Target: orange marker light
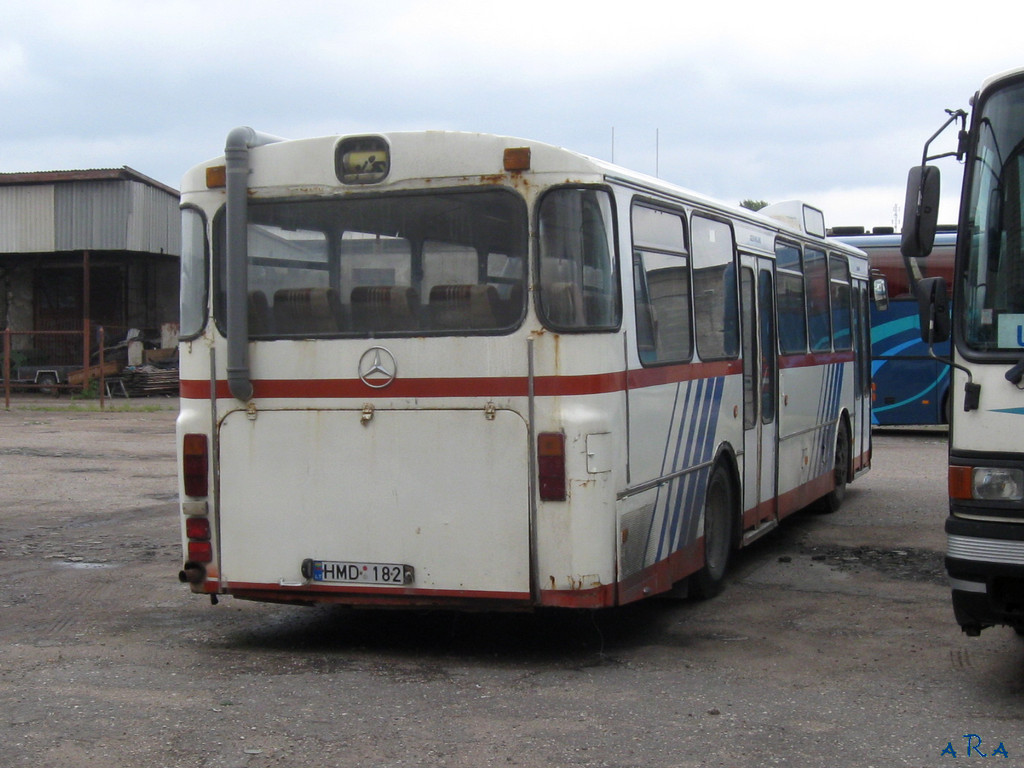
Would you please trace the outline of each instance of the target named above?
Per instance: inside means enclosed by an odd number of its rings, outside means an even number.
[[[206,184],[208,189],[221,188],[226,187],[226,167],[222,165],[218,166],[214,166],[206,168]]]
[[[520,172],[530,170],[531,164],[531,149],[528,147],[521,147],[517,148],[506,148],[504,151],[504,170],[511,172]]]
[[[950,466],[948,470],[948,490],[950,498],[959,499],[971,499],[973,496],[973,468],[965,466]]]

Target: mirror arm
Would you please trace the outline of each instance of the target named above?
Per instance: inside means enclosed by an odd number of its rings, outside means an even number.
[[[966,122],[967,112],[961,109],[951,110],[947,109],[946,112],[949,116],[939,129],[928,139],[924,145],[921,166],[926,165],[929,161],[945,157],[954,156],[961,160],[963,154],[962,149],[964,144],[963,135],[966,130]],[[959,119],[961,124],[960,133],[960,138],[957,151],[930,156],[928,154],[928,148],[935,139],[944,132],[946,128]]]
[[[931,338],[931,332],[929,330],[928,353],[931,358],[938,362],[949,366],[965,373],[967,377],[964,392],[964,411],[968,412],[979,409],[980,403],[980,399],[981,385],[973,382],[973,377],[971,371],[966,367],[954,362],[952,358],[943,358],[937,355],[934,350]]]

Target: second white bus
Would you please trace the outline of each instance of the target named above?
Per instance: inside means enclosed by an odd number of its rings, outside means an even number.
[[[511,609],[614,606],[675,589],[709,597],[721,588],[730,555],[808,504],[837,508],[849,482],[870,466],[870,338],[868,310],[872,286],[864,253],[826,237],[822,212],[801,203],[778,204],[761,214],[730,207],[650,177],[542,143],[489,135],[425,132],[280,140],[243,128],[230,133],[224,157],[199,165],[183,178],[181,401],[178,434],[184,563],[179,577],[198,593],[280,602]]]

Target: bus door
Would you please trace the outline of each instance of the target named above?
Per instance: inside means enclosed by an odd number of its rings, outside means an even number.
[[[744,399],[744,445],[743,478],[744,498],[743,529],[748,540],[773,526],[777,519],[776,493],[778,428],[777,423],[777,376],[774,281],[771,260],[744,256],[741,272],[741,302],[743,317]]]
[[[854,473],[858,473],[867,469],[870,464],[872,400],[871,395],[871,356],[870,316],[868,284],[861,281],[853,281],[854,339],[855,360],[854,365],[855,397]]]

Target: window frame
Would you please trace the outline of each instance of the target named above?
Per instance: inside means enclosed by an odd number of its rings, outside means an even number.
[[[853,307],[852,278],[848,259],[839,252],[828,252],[828,259],[830,316],[832,336],[832,348],[836,351],[850,351],[854,348],[852,311]],[[837,293],[843,286],[846,290],[845,313],[845,320],[846,340],[840,343],[835,322],[838,316],[837,312],[844,307],[837,307]],[[833,271],[838,268],[842,273],[837,277]]]
[[[179,339],[184,341],[196,339],[204,333],[210,318],[210,267],[211,251],[208,233],[208,222],[205,212],[197,206],[187,205],[181,207],[182,247],[179,270]],[[200,235],[202,251],[201,261],[196,259],[192,250],[185,250],[196,242],[186,245],[186,218],[196,223],[196,234]],[[186,317],[198,321],[193,330],[185,327]],[[186,311],[186,306],[192,306],[194,310],[191,316]],[[194,271],[197,266],[202,270],[198,276]],[[193,257],[190,261],[186,257],[191,253]],[[200,285],[200,290],[196,291],[196,285]],[[190,290],[186,290],[186,282]]]
[[[630,230],[631,264],[634,283],[633,290],[634,318],[637,326],[636,333],[637,355],[643,367],[654,367],[687,363],[693,360],[695,350],[691,255],[688,218],[686,210],[646,198],[634,197],[630,204]],[[652,304],[649,289],[649,273],[657,270],[647,270],[642,259],[645,254],[661,257],[683,259],[682,267],[686,276],[686,324],[685,355],[661,359],[658,353],[658,336],[655,332],[651,312],[645,318],[650,334],[655,360],[641,353],[640,345],[641,305],[648,307]],[[638,240],[634,214],[637,209],[643,209],[679,218],[682,235],[682,250],[673,250],[668,243],[657,244],[652,241]]]
[[[739,272],[738,251],[733,221],[709,211],[695,210],[690,215],[691,283],[692,309],[694,320],[693,331],[696,354],[701,361],[737,360],[741,354]],[[700,268],[698,264],[698,244],[696,234],[696,223],[698,219],[722,226],[728,231],[731,252],[730,259],[724,266],[726,273],[731,269],[732,278],[730,282],[732,302],[732,347],[729,346],[730,340],[728,334],[728,294],[721,297],[724,301],[721,354],[703,354],[701,348],[701,338],[705,336],[700,331],[700,313],[698,305],[698,297],[702,295],[697,284],[697,275]]]
[[[393,205],[405,198],[467,197],[478,194],[500,195],[509,215],[507,245],[513,246],[514,253],[499,252],[504,256],[521,260],[520,281],[498,281],[522,286],[514,316],[495,316],[495,325],[477,326],[470,324],[454,326],[433,325],[397,328],[362,328],[352,323],[336,330],[275,330],[257,334],[249,327],[249,341],[352,339],[510,335],[520,328],[526,315],[529,278],[529,211],[527,201],[514,190],[491,186],[465,186],[386,193],[377,191],[340,197],[285,197],[250,201],[250,206],[344,205],[349,202],[372,205],[376,199]],[[214,215],[209,255],[214,264],[211,291],[214,325],[223,336],[225,332],[226,314],[225,295],[225,209],[223,205]],[[326,236],[326,260],[323,267],[331,290],[342,280],[344,243],[358,242],[360,235],[373,234],[367,230],[337,227],[323,230]],[[433,238],[428,235],[419,240],[410,240],[404,233],[391,239],[407,243],[411,286],[416,288],[416,281],[422,277],[422,244]],[[417,311],[429,313],[429,302],[419,295]],[[247,214],[247,229],[261,225]],[[249,252],[249,268],[260,259]],[[486,253],[487,263],[498,250]],[[349,290],[355,286],[346,284],[342,288]],[[317,227],[309,226],[311,232]]]
[[[807,354],[809,346],[808,336],[806,289],[803,267],[803,247],[799,242],[781,239],[776,240],[774,248],[775,258],[775,278],[777,330],[776,336],[780,355],[802,355]],[[786,312],[787,323],[783,323],[783,308],[788,306],[789,302],[784,302],[779,292],[784,286],[792,282],[795,277],[800,289],[800,312]],[[798,348],[784,345],[784,341],[790,340],[788,333],[783,334],[783,326],[790,328],[790,321],[798,316],[802,333],[802,346]],[[779,265],[779,251],[783,248],[793,249],[796,253],[798,269]]]
[[[816,245],[812,246],[805,245],[803,252],[803,259],[806,319],[808,335],[808,350],[812,353],[827,353],[833,351],[833,337],[831,307],[831,286],[829,268],[829,254],[823,243],[820,247]],[[814,343],[812,317],[816,319],[824,318],[827,327],[821,335],[821,340],[827,340],[827,345],[818,345]],[[816,311],[812,316],[812,308],[818,309],[808,298],[813,298],[813,288],[815,279],[820,283],[818,287],[821,293],[825,304],[823,310]],[[820,255],[822,267],[820,275],[808,272],[807,265],[810,260],[808,256],[809,251]]]
[[[559,333],[604,333],[617,331],[621,328],[623,309],[621,290],[621,263],[619,251],[619,243],[617,201],[613,190],[606,185],[584,184],[563,184],[550,186],[535,202],[533,217],[533,241],[535,278],[532,293],[536,315],[544,327]],[[572,325],[558,322],[550,317],[545,295],[546,284],[544,262],[544,239],[542,231],[542,216],[545,204],[554,196],[567,191],[593,192],[603,194],[608,206],[607,210],[609,229],[605,232],[609,246],[608,263],[611,272],[608,293],[611,299],[612,322],[604,324]],[[586,286],[581,284],[579,288],[582,294]]]

